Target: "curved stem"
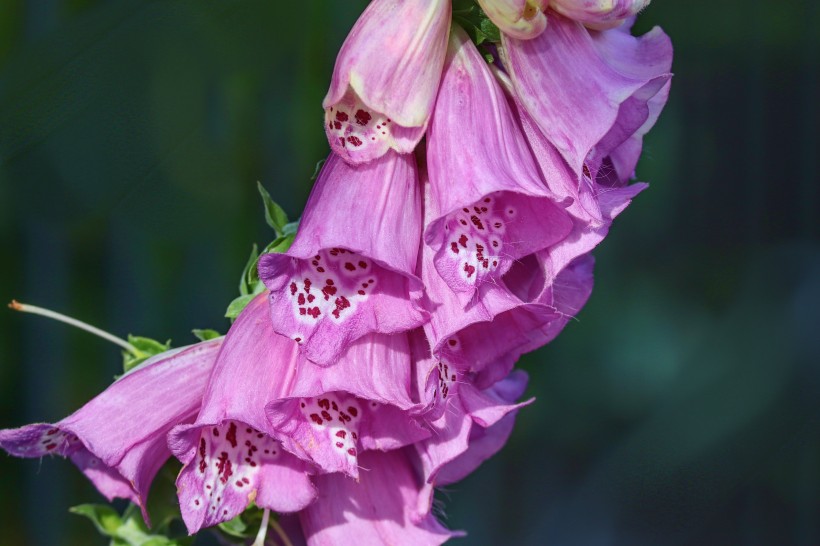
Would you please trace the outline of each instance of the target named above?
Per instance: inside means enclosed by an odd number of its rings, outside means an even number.
[[[25,304],[12,300],[8,307],[14,310],[44,316],[73,326],[79,328],[118,345],[135,356],[140,357],[146,356],[127,341],[86,323],[54,311],[32,305]]]
[[[292,542],[289,539],[283,528],[281,526],[276,520],[271,520],[270,524],[273,528],[282,542],[283,546],[293,546]]]

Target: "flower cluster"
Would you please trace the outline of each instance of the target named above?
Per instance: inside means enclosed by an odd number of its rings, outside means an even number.
[[[672,49],[668,38],[657,28],[639,38],[630,35],[631,20],[647,1],[479,0],[485,14],[500,30],[499,39],[480,46],[456,23],[450,0],[372,0],[341,47],[324,107],[324,125],[332,152],[322,167],[289,250],[260,257],[257,271],[266,288],[242,310],[226,336],[157,355],[135,368],[73,415],[59,422],[0,431],[0,446],[13,455],[28,457],[56,454],[71,458],[107,498],[125,497],[144,508],[149,485],[160,467],[173,455],[184,465],[176,481],[181,512],[190,533],[233,519],[253,503],[266,510],[290,515],[291,531],[311,546],[355,542],[359,544],[440,544],[456,534],[441,526],[431,511],[434,488],[460,480],[502,447],[510,433],[528,377],[514,366],[519,356],[551,341],[584,304],[592,291],[592,250],[606,235],[612,221],[646,185],[630,184],[645,135],[655,121],[668,95]]]

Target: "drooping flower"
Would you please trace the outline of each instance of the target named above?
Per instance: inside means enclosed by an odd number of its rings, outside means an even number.
[[[450,24],[451,4],[450,0],[418,0],[411,2],[396,0],[374,0],[367,7],[349,34],[338,55],[329,90],[323,102],[325,113],[325,127],[330,145],[334,152],[350,163],[363,163],[382,156],[390,149],[403,153],[411,153],[424,133],[438,88]]]
[[[416,470],[418,462],[411,447],[387,452],[369,451],[361,455],[360,463],[368,472],[362,472],[358,482],[340,473],[317,476],[315,480],[319,493],[317,500],[298,514],[307,546],[334,546],[351,542],[364,546],[436,546],[461,533],[450,531],[443,527],[429,511],[420,515],[417,508],[423,505],[428,494]]]
[[[602,30],[617,27],[625,20],[636,15],[649,4],[651,0],[550,0],[550,7],[564,16],[579,22],[592,29]]]
[[[628,25],[607,31],[590,31],[581,24],[554,13],[550,13],[550,25],[537,39],[521,40],[503,36],[502,41],[506,67],[510,74],[517,97],[546,138],[556,147],[578,177],[587,169],[593,177],[605,157],[637,132],[649,130],[644,125],[654,117],[649,102],[657,95],[665,96],[665,89],[671,76],[672,47],[668,37],[657,27],[641,37],[632,37],[628,31]]]
[[[296,342],[275,333],[271,326],[267,302],[268,295],[263,292],[248,304],[232,326],[219,353],[202,402],[202,408],[193,423],[176,427],[169,432],[168,445],[184,466],[177,479],[178,496],[183,519],[190,533],[229,520],[243,512],[252,501],[263,508],[281,512],[295,512],[305,507],[315,498],[316,492],[310,479],[311,467],[288,452],[271,436],[264,409],[267,402],[287,392],[293,380],[299,355]]]
[[[154,356],[123,376],[73,414],[54,424],[34,424],[0,431],[0,446],[11,455],[28,458],[56,455],[70,458],[108,500],[115,498],[127,498],[142,508],[144,519],[148,521],[145,503],[151,483],[157,472],[171,455],[166,443],[166,434],[175,425],[192,421],[199,410],[208,377],[222,343],[222,337]]]
[[[589,256],[582,256],[559,271],[553,268],[549,249],[520,259],[496,284],[486,286],[474,302],[467,308],[462,308],[459,296],[450,289],[431,267],[422,268],[425,285],[434,309],[431,313],[431,319],[424,327],[436,358],[450,367],[477,373],[473,380],[478,389],[484,389],[507,376],[520,355],[538,348],[554,339],[572,317],[580,311],[591,293],[593,259]]]
[[[464,31],[454,27],[451,35],[442,83],[428,135],[427,148],[427,172],[429,179],[424,240],[435,252],[434,262],[437,271],[452,289],[472,297],[482,285],[496,283],[516,260],[556,243],[566,236],[572,226],[569,219],[540,179],[540,175],[503,92],[478,51]]]
[[[276,332],[300,343],[304,356],[319,364],[325,365],[334,363],[350,343],[370,332],[397,333],[417,326],[427,319],[418,302],[422,293],[420,280],[414,275],[421,227],[421,197],[413,156],[391,153],[366,165],[350,166],[332,153],[325,164],[308,201],[296,238],[287,254],[266,254],[259,260],[259,275],[270,290],[271,315]]]
[[[502,32],[519,39],[533,39],[543,32],[548,23],[545,12],[550,0],[478,0],[481,7],[485,13]]]
[[[426,438],[431,434],[416,418],[417,403],[411,397],[411,364],[407,335],[370,334],[354,342],[334,366],[321,367],[310,362],[301,363],[288,396],[272,402],[267,406],[267,414],[275,435],[286,449],[315,464],[325,472],[343,472],[355,478],[359,476],[359,453],[368,450],[394,450]]]

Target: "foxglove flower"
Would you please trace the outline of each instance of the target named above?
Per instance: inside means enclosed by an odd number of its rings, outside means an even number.
[[[348,162],[363,163],[382,156],[390,149],[403,153],[411,153],[423,135],[434,102],[444,60],[451,13],[451,2],[447,0],[418,0],[410,2],[398,0],[372,0],[349,34],[338,55],[329,90],[324,102],[326,131],[332,150]]]
[[[419,500],[418,513],[422,516],[430,510],[434,488],[448,485],[461,480],[478,468],[482,463],[500,450],[509,438],[518,409],[533,402],[533,398],[521,403],[515,402],[522,396],[527,384],[527,375],[522,371],[514,371],[504,379],[483,390],[478,390],[471,382],[469,376],[462,376],[458,382],[452,383],[446,399],[446,409],[438,419],[431,424],[433,433],[429,439],[415,444],[425,482],[424,493]],[[442,362],[438,362],[434,371],[439,372]],[[430,375],[435,379],[436,375],[441,375],[434,373]],[[442,395],[439,389],[435,395]]]
[[[516,260],[556,243],[566,236],[572,226],[568,217],[552,200],[552,195],[540,179],[540,175],[503,92],[478,51],[464,31],[454,27],[451,35],[442,83],[428,135],[427,155],[429,182],[424,241],[435,250],[434,264],[440,275],[454,291],[473,296],[481,285],[496,283]]]
[[[145,503],[150,485],[157,472],[171,455],[166,443],[166,434],[173,426],[193,420],[200,406],[207,381],[222,342],[220,338],[154,356],[126,374],[72,415],[54,424],[34,424],[0,431],[0,446],[11,455],[28,458],[55,455],[70,458],[108,500],[115,498],[128,498],[142,508],[144,519],[148,521]]]
[[[333,154],[327,160],[308,201],[296,238],[287,254],[266,254],[259,260],[259,275],[270,290],[271,314],[275,330],[300,344],[304,356],[319,364],[326,365],[334,363],[350,343],[370,332],[389,333],[401,332],[421,324],[427,319],[418,302],[422,293],[421,283],[414,274],[421,228],[421,202],[419,185],[413,156],[391,153],[366,165],[350,166]]]
[[[266,411],[275,434],[286,449],[317,465],[325,472],[343,472],[355,478],[359,476],[358,454],[365,450],[390,450],[409,445],[428,437],[430,433],[415,417],[418,404],[411,397],[411,366],[407,335],[370,334],[356,341],[333,367],[321,367],[309,362],[301,363],[288,396],[270,403]]]
[[[479,0],[482,10],[502,32],[519,39],[533,39],[542,33],[546,27],[548,22],[545,12],[550,0]]]
[[[315,502],[299,513],[301,528],[308,546],[334,546],[351,542],[364,546],[436,546],[461,533],[450,531],[443,527],[429,511],[419,515],[418,508],[429,495],[416,470],[419,465],[416,454],[409,448],[385,452],[371,451],[362,454],[360,462],[366,470],[357,482],[341,473],[320,475],[315,479],[319,494]]]
[[[560,271],[554,269],[551,262],[550,251],[546,250],[519,260],[497,284],[486,287],[472,305],[465,309],[461,308],[459,298],[436,273],[431,267],[423,268],[423,276],[431,302],[435,307],[430,320],[424,327],[436,358],[452,368],[477,373],[473,381],[479,389],[487,388],[507,375],[520,355],[538,348],[555,338],[565,325],[583,307],[592,289],[592,258],[588,256],[581,257]]]
[[[260,507],[280,512],[295,512],[307,506],[315,497],[316,493],[309,476],[311,467],[289,453],[269,434],[269,426],[264,410],[266,403],[287,392],[292,382],[299,357],[296,342],[275,333],[271,326],[267,303],[267,294],[263,292],[252,301],[239,316],[226,337],[209,380],[200,411],[193,424],[175,427],[169,434],[168,445],[184,466],[177,479],[177,487],[183,519],[191,535],[203,527],[212,526],[236,517],[253,501]]]
[[[649,4],[650,0],[550,0],[550,7],[568,18],[579,22],[590,28],[601,30],[617,27],[625,20],[636,15]]]
[[[560,152],[575,174],[580,177],[585,167],[594,178],[601,162],[611,151],[641,130],[652,116],[648,102],[665,88],[670,78],[672,50],[668,37],[657,27],[641,37],[634,37],[622,28],[599,32],[587,30],[582,24],[551,12],[547,30],[534,40],[519,40],[503,36],[502,40],[506,66],[511,76],[517,97],[544,135]]]
[[[566,209],[572,219],[573,227],[570,235],[549,249],[551,267],[557,272],[576,258],[589,252],[599,244],[607,234],[614,218],[624,210],[635,196],[647,187],[645,183],[626,184],[626,178],[620,176],[612,157],[608,156],[596,171],[595,177],[585,168],[580,179],[572,170],[557,150],[541,132],[525,110],[519,106],[517,110],[522,127],[541,171],[543,179],[557,198],[570,203]],[[639,136],[636,144],[633,139],[621,146],[626,150],[615,158],[625,169],[634,146],[640,147]]]

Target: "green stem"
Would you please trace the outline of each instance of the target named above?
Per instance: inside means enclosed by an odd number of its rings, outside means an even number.
[[[54,311],[32,305],[25,304],[12,300],[8,307],[14,310],[44,316],[70,325],[86,331],[118,345],[135,356],[139,358],[147,356],[125,340],[111,334],[100,329],[78,320]]]

